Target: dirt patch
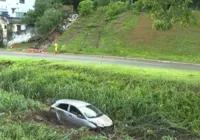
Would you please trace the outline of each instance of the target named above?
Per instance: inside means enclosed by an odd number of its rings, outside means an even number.
[[[21,120],[26,121],[32,121],[37,122],[44,123],[59,130],[64,131],[69,129],[68,127],[61,124],[57,119],[55,114],[51,113],[50,113],[47,111],[38,111],[40,112],[29,113],[29,115],[27,115]]]
[[[29,48],[25,50],[25,52],[30,53],[43,53],[47,51],[46,49],[39,49]]]
[[[169,41],[173,39],[175,35],[180,35],[185,32],[185,29],[179,30],[179,28],[174,28],[170,30],[165,32],[163,31],[157,31],[152,28],[153,22],[149,14],[141,13],[139,20],[139,22],[137,26],[138,27],[131,31],[130,32],[129,36],[127,36],[125,40],[126,40],[131,43],[132,43],[133,48],[134,46],[145,45],[150,45],[161,36],[167,40]],[[177,26],[179,25],[174,25]]]
[[[156,36],[164,35],[164,33],[156,31],[152,29],[152,24],[153,24],[151,19],[150,16],[143,13],[140,16],[139,22],[137,28],[134,30],[133,30],[129,39],[135,41],[130,41],[133,42],[135,43],[133,44],[150,44],[152,40],[154,40]]]
[[[57,32],[54,32],[50,35],[52,36],[49,36],[48,40],[49,40],[51,44],[55,42],[58,38],[60,38],[62,34]]]
[[[13,44],[12,47],[13,48],[17,48],[18,47],[17,44]]]

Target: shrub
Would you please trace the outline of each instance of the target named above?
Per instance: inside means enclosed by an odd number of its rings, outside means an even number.
[[[81,2],[80,1],[78,9],[80,14],[83,15],[88,15],[92,13],[93,11],[93,1],[89,0],[85,0]]]
[[[172,29],[173,25],[171,22],[160,20],[155,20],[153,25],[153,29],[157,30],[168,31],[166,30]]]
[[[128,3],[127,2],[123,2],[119,1],[117,2],[113,2],[109,3],[109,5],[107,7],[106,13],[108,17],[112,17],[117,15],[120,14],[128,9]]]

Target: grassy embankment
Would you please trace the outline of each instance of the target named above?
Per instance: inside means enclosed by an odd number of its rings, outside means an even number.
[[[179,24],[175,25],[173,29],[169,31],[163,32],[156,31],[152,29],[152,22],[149,14],[145,13],[137,14],[129,11],[121,14],[117,16],[114,20],[108,21],[105,15],[102,11],[97,11],[92,14],[85,17],[81,17],[71,26],[69,30],[64,33],[58,40],[57,42],[60,46],[60,52],[64,53],[89,54],[120,56],[135,57],[142,58],[155,59],[170,60],[192,62],[200,63],[200,38],[199,40],[200,32],[200,26],[187,28],[183,27]],[[200,16],[200,12],[194,12],[195,16],[196,16],[199,24]],[[54,51],[53,46],[48,51]]]
[[[156,59],[166,60],[181,61],[189,62],[200,63],[200,38],[199,40],[200,32],[200,12],[196,11],[194,13],[195,17],[196,15],[198,25],[195,27],[183,27],[179,24],[176,24],[173,29],[165,32],[156,31],[152,29],[152,21],[150,17],[150,14],[146,13],[137,14],[133,12],[129,11],[123,13],[119,15],[114,19],[108,21],[105,13],[101,10],[96,10],[93,14],[83,17],[79,17],[77,21],[71,26],[68,31],[64,32],[62,36],[58,39],[57,43],[59,44],[61,53],[89,54],[101,55],[118,56],[135,57],[139,58]],[[29,47],[33,47],[33,43],[23,43],[21,44],[16,44],[16,48],[11,49],[14,50],[21,51]],[[53,47],[50,47],[49,52],[55,51]]]
[[[4,112],[6,116],[0,117],[0,137],[5,137],[9,139],[19,139],[23,137],[27,139],[33,138],[38,139],[62,139],[66,138],[71,139],[71,135],[75,133],[71,130],[60,130],[46,124],[33,121],[26,121],[22,119],[26,113],[42,110],[45,110],[49,101],[54,101],[61,98],[67,98],[84,100],[94,104],[111,117],[117,125],[117,132],[120,132],[124,135],[128,134],[133,137],[138,138],[160,139],[165,136],[173,136],[179,138],[189,138],[188,135],[200,135],[200,114],[199,110],[200,102],[200,74],[197,72],[191,72],[171,70],[164,70],[126,67],[103,65],[85,64],[62,62],[30,60],[8,60],[0,60],[0,89],[5,90],[0,92],[0,112]],[[77,133],[85,139],[102,138],[78,131]]]

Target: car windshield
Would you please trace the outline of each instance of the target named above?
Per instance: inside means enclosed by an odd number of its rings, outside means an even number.
[[[88,118],[95,118],[99,117],[103,115],[103,113],[95,107],[91,105],[87,105],[89,106],[81,107],[80,109],[83,114]]]

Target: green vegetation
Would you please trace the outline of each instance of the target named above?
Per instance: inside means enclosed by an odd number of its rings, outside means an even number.
[[[1,126],[0,131],[0,139],[13,140],[13,139],[18,140],[22,140],[20,139],[27,140],[51,140],[71,140],[69,139],[76,140],[76,139],[83,140],[107,140],[105,137],[96,135],[96,136],[92,134],[88,133],[88,131],[84,130],[59,130],[50,126],[40,123],[28,122],[15,121],[7,120],[8,121],[5,125],[6,120],[4,120],[2,124],[0,121]]]
[[[83,16],[91,14],[93,11],[93,1],[89,0],[85,0],[81,2],[80,1],[79,8],[79,13]]]
[[[200,74],[197,72],[193,72],[170,70],[137,68],[102,65],[72,63],[60,61],[60,62],[39,60],[35,61],[27,59],[28,60],[12,60],[6,61],[5,59],[0,61],[1,70],[0,73],[0,80],[1,78],[0,88],[7,92],[16,93],[17,98],[21,98],[21,100],[27,99],[27,102],[34,100],[34,104],[17,109],[20,111],[30,107],[35,109],[34,105],[36,102],[36,110],[38,106],[36,101],[46,104],[50,101],[54,101],[63,98],[78,99],[87,101],[95,105],[112,118],[117,126],[117,130],[136,138],[160,139],[173,138],[171,137],[181,138],[192,135],[200,135],[200,125],[199,118],[200,114],[199,110],[200,102],[200,80]],[[6,131],[8,132],[17,127],[22,135],[28,138],[32,137],[32,133],[26,133],[26,128],[30,130],[33,126],[35,131],[41,125],[44,133],[36,132],[38,135],[38,139],[43,138],[43,134],[53,139],[68,135],[68,133],[58,136],[61,132],[54,134],[43,124],[32,124],[25,126],[26,122],[14,123],[12,127],[8,127],[5,125],[0,130],[1,136]],[[18,131],[13,131],[10,135],[14,136]],[[16,100],[10,100],[12,104]],[[15,103],[14,107],[19,103]],[[14,98],[16,96],[9,96]]]
[[[107,16],[112,17],[116,16],[126,11],[127,11],[128,5],[128,3],[125,3],[120,1],[118,2],[110,2],[106,8],[106,12]]]
[[[2,126],[1,124],[0,137],[2,139],[11,140],[15,139],[16,140],[24,139],[28,140],[29,139],[40,140],[44,139],[49,140],[53,140],[51,139],[57,140],[55,139],[62,140],[67,139],[69,134],[58,133],[57,134],[55,130],[44,125],[40,124],[29,123],[17,122],[18,123],[7,124]]]
[[[158,1],[154,0],[137,0],[134,5],[135,5],[138,10],[141,11],[147,9],[149,9],[151,13],[151,17],[153,20],[153,28],[157,30],[163,30],[165,31],[171,29],[175,23],[181,22],[179,23],[186,26],[188,25],[195,22],[192,14],[192,10],[188,5],[194,0],[178,1],[168,1],[162,0]]]
[[[194,20],[192,13],[192,9],[190,6],[190,4],[194,4],[193,3],[197,5],[197,7],[199,6],[197,0],[190,0],[182,1],[184,0],[178,1],[173,1],[159,0],[161,1],[153,0],[92,0],[90,1],[94,1],[95,7],[107,6],[108,4],[115,2],[117,7],[117,3],[120,4],[119,2],[121,2],[129,4],[129,8],[133,7],[137,7],[135,8],[140,11],[144,11],[147,10],[151,12],[151,16],[153,20],[153,27],[158,30],[168,30],[172,28],[174,24],[178,22],[182,24],[183,25],[187,25],[195,21]],[[76,7],[76,5],[82,3],[82,2],[87,3],[86,1],[90,2],[88,1],[90,0],[76,0],[78,1],[74,2],[74,7]],[[62,3],[66,3],[70,4],[71,2],[71,0],[58,0],[61,1]]]
[[[116,17],[112,20],[108,21],[106,15],[101,13],[106,11],[103,7],[92,14],[85,17],[80,17],[57,41],[60,47],[60,52],[84,54],[110,55],[115,56],[137,57],[141,58],[156,59],[170,60],[190,62],[200,62],[200,46],[199,48],[200,39],[199,41],[200,31],[199,33],[200,26],[194,27],[190,27],[186,28],[178,24],[170,31],[162,32],[156,31],[152,29],[152,22],[149,14],[145,13],[139,14],[139,15],[134,12],[128,11],[121,14]],[[200,12],[194,12],[194,15],[200,20]],[[48,51],[54,51],[53,46]]]
[[[57,41],[60,46],[60,52],[85,54],[108,55],[116,56],[135,57],[151,59],[156,59],[180,61],[200,63],[199,38],[199,27],[200,12],[194,11],[190,8],[196,9],[195,7],[199,5],[198,0],[176,1],[170,1],[162,0],[158,1],[154,0],[112,0],[114,1],[106,0],[78,0],[73,2],[70,0],[37,0],[35,4],[35,11],[29,11],[23,20],[29,25],[35,26],[35,29],[41,34],[46,35],[53,29],[59,29],[56,31],[62,32],[61,28],[64,17],[67,18],[68,14],[66,9],[62,8],[62,4],[70,4],[74,4],[74,10],[79,5],[78,11],[80,15],[79,19],[71,26],[69,30],[64,33],[61,38]],[[53,46],[48,51],[54,51]],[[196,26],[193,28],[194,22]]]
[[[42,17],[38,17],[38,18],[35,24],[37,28],[37,30],[40,34],[45,35],[47,33],[48,33],[59,24],[61,19],[61,15],[62,15],[60,11],[53,8],[46,10],[43,15]]]
[[[34,10],[29,10],[23,19],[22,19],[24,23],[25,23],[30,26],[34,26],[36,31],[41,35],[46,35],[56,27],[60,24],[62,15],[61,11],[62,6],[61,1],[55,0],[36,0],[35,3]]]
[[[4,91],[0,90],[0,110],[1,112],[5,112],[10,113],[8,112],[16,113],[14,112],[19,113],[23,113],[24,111],[28,111],[29,109],[34,110],[41,108],[41,106],[39,102],[34,102],[33,100],[29,99],[25,99],[23,95],[20,95],[16,93],[9,93],[9,94]]]

